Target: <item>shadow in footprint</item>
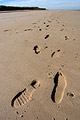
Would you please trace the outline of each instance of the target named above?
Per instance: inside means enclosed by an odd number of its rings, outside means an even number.
[[[54,85],[55,83],[51,96],[52,101],[55,102],[55,98],[56,88],[58,85],[58,80],[59,74],[58,71],[54,79]]]

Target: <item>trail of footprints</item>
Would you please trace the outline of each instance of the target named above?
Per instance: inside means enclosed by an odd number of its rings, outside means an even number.
[[[11,105],[15,107],[15,108],[23,105],[27,103],[25,102],[29,102],[27,101],[31,100],[32,96],[32,91],[30,94],[27,88],[25,88],[22,92],[18,93],[13,99]],[[58,71],[57,76],[58,74],[57,83],[55,83],[56,88],[55,93],[56,93],[55,96],[58,96],[54,98],[56,99],[60,99],[58,100],[54,100],[57,101],[61,101],[63,97],[60,96],[63,96],[63,92],[66,85],[66,81],[65,83],[66,80],[63,74],[64,73],[59,73]],[[61,53],[63,53],[63,51],[59,49],[59,50],[53,52],[51,55],[52,58],[56,58],[60,56]],[[39,45],[35,45],[33,49],[36,54],[42,53],[41,52],[41,47]],[[48,39],[50,35],[48,33],[45,37],[45,39]],[[65,36],[65,40],[69,40],[69,37],[67,36]],[[33,29],[31,29],[26,29],[23,31],[29,31]],[[49,24],[47,24],[46,26],[48,29],[49,25]],[[40,85],[39,84],[37,81],[37,85],[38,85],[36,88]],[[61,85],[63,88],[61,88],[62,90],[61,92],[60,88]],[[49,23],[53,21],[48,20]],[[64,27],[66,25],[63,24],[62,26]],[[40,31],[42,31],[41,27],[39,30]],[[59,30],[61,31],[65,30],[63,29]],[[46,22],[42,23],[45,24],[46,24]],[[36,23],[31,23],[34,24],[38,24]],[[59,89],[58,91],[58,87],[59,85]],[[45,49],[48,48],[47,46]],[[36,89],[31,90],[33,91]],[[61,93],[58,92],[60,91]],[[6,29],[5,31],[7,31]],[[62,79],[62,83],[61,81]],[[57,23],[57,20],[56,21]],[[61,82],[58,82],[59,81]],[[62,85],[63,83],[63,86]]]
[[[62,102],[65,90],[65,89],[67,86],[67,81],[65,76],[62,72],[58,71],[55,76],[54,79],[54,85],[53,90],[51,96],[52,101],[53,101],[58,104]],[[21,106],[22,106],[28,102],[32,99],[32,95],[35,90],[40,86],[40,82],[35,80],[30,84],[30,89],[25,88],[24,90],[19,93],[12,99],[11,104],[12,107],[17,108]],[[52,52],[51,57],[54,58],[60,57],[60,56],[63,52],[63,51],[59,49],[56,51]],[[35,45],[33,49],[36,54],[42,53],[41,52],[41,47],[39,45]],[[66,94],[68,95],[67,96],[74,98],[75,97],[74,93],[70,92]],[[48,33],[45,37],[45,39],[48,39],[50,36]],[[65,36],[65,40],[69,40],[70,38],[67,36]],[[26,29],[23,31],[30,31],[33,29]],[[46,25],[46,29],[47,28],[51,25],[47,24],[49,25]],[[42,30],[39,26],[39,31],[43,31]],[[64,28],[63,28],[59,31],[64,31]],[[48,20],[49,23],[53,21]],[[59,25],[59,21],[55,21],[58,23]],[[47,22],[42,23],[45,25],[46,23]],[[64,23],[62,26],[65,27]],[[49,47],[47,46],[46,46],[45,49]],[[31,23],[34,24],[38,24],[36,23]],[[7,31],[9,30],[5,30],[5,32]],[[52,20],[54,20],[53,18]]]

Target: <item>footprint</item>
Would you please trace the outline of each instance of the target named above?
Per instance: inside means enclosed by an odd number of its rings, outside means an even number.
[[[68,118],[64,119],[67,120],[68,120]]]
[[[4,32],[10,31],[11,30],[5,29]]]
[[[64,31],[64,29],[59,30],[62,31]]]
[[[33,80],[30,85],[29,89],[25,88],[24,90],[20,92],[12,99],[11,104],[12,107],[17,108],[24,105],[25,104],[29,101],[31,100],[33,92],[36,91],[34,90],[40,86],[40,85],[39,81]]]
[[[33,29],[26,29],[23,31],[31,31]]]
[[[34,46],[33,50],[34,50],[36,54],[37,54],[41,53],[40,48],[41,50],[40,46],[36,45],[37,46]]]
[[[52,22],[50,21],[48,20],[48,22]]]
[[[73,41],[77,40],[75,39],[74,37]]]
[[[47,24],[45,22],[42,24]]]
[[[36,23],[31,23],[34,24],[38,24]]]
[[[76,97],[75,96],[73,92],[69,92],[71,93],[67,93],[67,97],[68,96],[72,98]]]
[[[25,117],[23,116],[25,115],[20,115],[21,118]]]
[[[62,72],[57,72],[57,74],[55,76],[54,81],[55,85],[53,90],[52,93],[51,97],[53,101],[59,104],[59,102],[60,104],[63,98],[65,89],[67,85],[66,77],[64,76]]]
[[[69,37],[67,36],[65,36],[65,40],[69,40]]]
[[[46,25],[46,27],[49,27],[49,25]]]
[[[49,36],[49,34],[45,36],[45,38],[46,40]]]
[[[39,31],[42,31],[42,29],[39,29]]]
[[[55,58],[60,56],[60,54],[64,51],[60,50],[58,50],[56,51],[51,54],[51,57]]]
[[[47,46],[46,45],[44,49],[47,49],[49,47]]]
[[[54,118],[52,118],[52,120],[57,120]]]
[[[63,68],[64,66],[62,63],[61,67]]]

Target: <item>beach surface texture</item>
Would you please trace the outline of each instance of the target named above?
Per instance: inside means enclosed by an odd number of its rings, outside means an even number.
[[[34,11],[30,10],[24,10],[26,11],[4,12],[0,12],[0,120],[80,120],[80,11],[76,10],[42,10],[44,11],[38,10]]]

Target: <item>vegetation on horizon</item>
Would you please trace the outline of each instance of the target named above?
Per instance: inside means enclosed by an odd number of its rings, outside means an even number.
[[[18,10],[46,10],[46,8],[33,7],[22,7],[12,6],[8,6],[0,5],[0,11],[5,11]]]

